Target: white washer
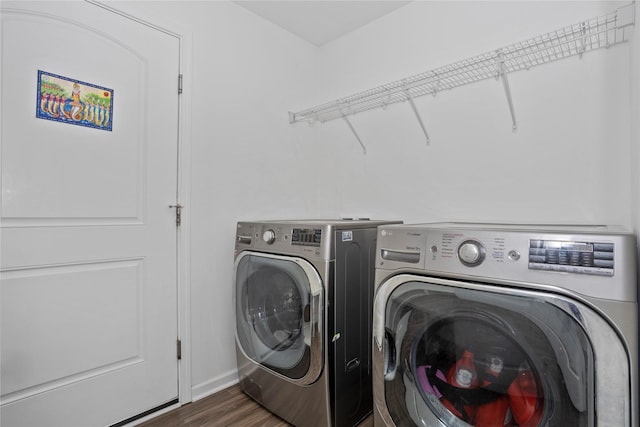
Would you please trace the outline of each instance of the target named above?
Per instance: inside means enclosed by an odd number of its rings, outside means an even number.
[[[376,426],[405,426],[446,427],[467,426],[574,427],[590,426],[633,427],[638,425],[638,321],[636,240],[634,234],[612,227],[532,226],[445,223],[416,225],[380,226],[377,242],[373,342],[374,421]]]

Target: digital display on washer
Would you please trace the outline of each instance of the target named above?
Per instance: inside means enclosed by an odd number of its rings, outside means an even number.
[[[529,269],[588,274],[606,276],[614,276],[614,243],[575,242],[551,240],[530,240],[529,249]]]
[[[318,247],[321,245],[322,229],[313,229],[293,228],[291,238],[291,245],[310,246],[314,246]]]

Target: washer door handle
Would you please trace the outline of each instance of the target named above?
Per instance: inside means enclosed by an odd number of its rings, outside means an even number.
[[[385,333],[384,344],[383,348],[384,354],[384,376],[386,380],[391,380],[395,377],[397,365],[396,360],[396,345],[395,340],[392,333],[388,329]]]
[[[352,371],[352,370],[357,368],[360,364],[360,359],[357,357],[353,359],[346,364],[346,370],[347,372]]]

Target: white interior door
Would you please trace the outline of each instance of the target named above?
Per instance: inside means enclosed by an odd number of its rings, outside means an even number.
[[[177,166],[179,39],[87,2],[1,2],[1,115],[1,300],[1,426],[88,426],[113,424],[178,398],[176,244],[175,204],[177,188]],[[38,70],[82,83],[78,99],[68,96],[66,101],[42,100]],[[90,99],[86,97],[91,85],[104,89],[110,100],[89,108]],[[70,102],[80,100],[81,116],[74,115]],[[51,117],[59,120],[37,118],[45,109]]]

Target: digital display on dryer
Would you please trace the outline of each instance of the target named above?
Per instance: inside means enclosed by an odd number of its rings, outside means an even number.
[[[532,240],[529,245],[529,265],[530,269],[609,276],[614,276],[614,243],[573,242],[549,240]]]
[[[308,246],[313,246],[318,247],[321,245],[322,233],[322,229],[313,229],[293,228],[291,238],[291,245]]]

